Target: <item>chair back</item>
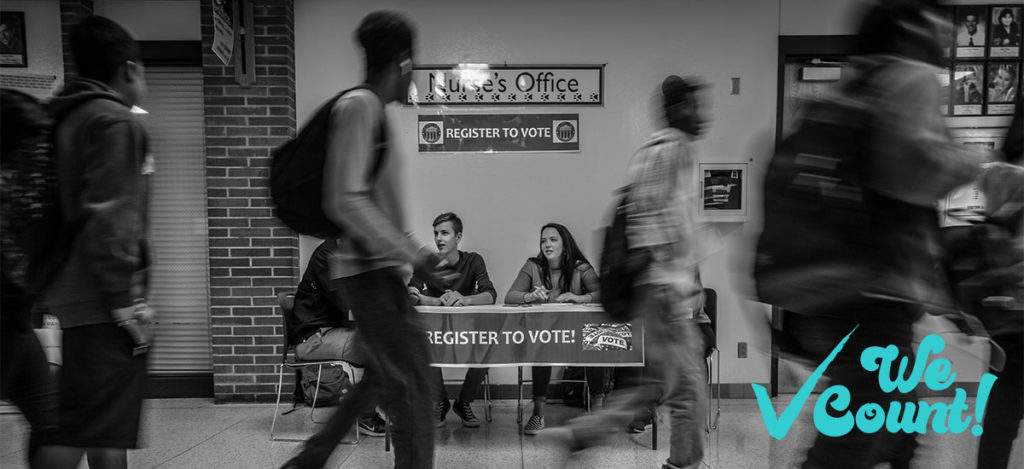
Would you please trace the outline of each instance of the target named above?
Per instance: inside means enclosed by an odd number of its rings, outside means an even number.
[[[708,288],[704,288],[704,310],[710,320],[711,328],[717,337],[717,293],[714,289]]]
[[[294,307],[295,295],[294,291],[281,292],[277,295],[278,303],[281,309],[283,346],[282,353],[282,362],[286,362],[289,350],[292,346],[291,339],[289,335],[288,319],[292,313]]]

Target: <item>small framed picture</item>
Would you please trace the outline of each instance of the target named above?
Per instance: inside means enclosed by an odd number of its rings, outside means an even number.
[[[938,208],[941,215],[940,220],[940,226],[944,227],[953,226],[963,226],[983,220],[985,212],[985,199],[975,181],[956,188],[939,201]],[[1002,147],[1005,136],[1005,130],[997,128],[961,128],[951,130],[952,139],[968,148],[977,149],[981,151],[990,151]]]
[[[1020,62],[994,62],[988,62],[987,78],[986,115],[1012,115],[1019,90],[1021,66]]]
[[[740,222],[747,221],[748,215],[748,186],[749,172],[747,163],[699,163],[697,173],[699,190],[702,196],[698,209],[698,218],[707,221],[727,221]]]
[[[987,35],[987,8],[983,6],[961,6],[956,8],[956,41],[955,54],[957,58],[984,58]]]
[[[990,58],[1013,58],[1020,57],[1021,51],[1021,39],[1022,7],[1009,5],[1001,6],[997,5],[991,8],[991,22],[989,26],[990,33],[989,54]]]
[[[0,11],[0,66],[5,67],[16,67],[20,68],[27,67],[26,33],[24,12]]]
[[[982,115],[984,96],[984,64],[980,62],[954,63],[951,89],[953,108],[953,115],[959,116]]]

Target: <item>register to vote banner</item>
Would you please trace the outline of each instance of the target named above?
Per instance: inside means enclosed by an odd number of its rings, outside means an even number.
[[[419,115],[418,120],[418,148],[421,153],[500,152],[579,152],[579,114],[445,114],[441,115]]]
[[[644,364],[644,336],[642,322],[611,323],[601,308],[577,305],[525,306],[438,307],[419,307],[433,355],[431,363],[446,366],[503,365],[530,365],[537,364],[570,365],[634,366]]]

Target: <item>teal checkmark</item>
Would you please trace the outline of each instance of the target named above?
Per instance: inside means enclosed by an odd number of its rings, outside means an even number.
[[[758,384],[752,384],[757,402],[759,406],[765,425],[770,435],[779,440],[785,437],[823,373],[841,350],[852,334],[859,326],[858,323],[840,342],[815,370],[799,390],[794,398],[783,412],[781,418],[776,415],[769,395],[765,387]]]

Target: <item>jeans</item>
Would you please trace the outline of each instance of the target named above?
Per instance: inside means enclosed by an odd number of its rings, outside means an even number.
[[[836,316],[812,316],[786,312],[783,322],[783,332],[797,348],[796,353],[816,364],[821,362],[855,326],[860,325],[824,373],[831,379],[830,384],[846,386],[850,392],[850,402],[847,408],[854,412],[866,403],[878,403],[888,409],[888,402],[917,402],[914,390],[907,393],[886,393],[881,390],[877,371],[867,371],[861,366],[860,356],[866,347],[896,345],[900,357],[907,357],[912,364],[914,355],[912,348],[913,324],[920,316],[920,308],[904,303],[864,299],[857,304],[836,306]],[[890,433],[884,429],[872,434],[863,433],[855,427],[850,433],[839,437],[818,435],[803,464],[802,469],[835,469],[872,468],[879,463],[888,462],[895,468],[908,468],[917,444],[914,434]],[[899,373],[896,365],[891,373]]]
[[[703,355],[703,346],[698,327],[691,308],[687,308],[679,294],[668,285],[642,285],[637,291],[639,317],[645,321],[647,362],[643,373],[636,382],[614,391],[605,399],[605,410],[571,420],[567,426],[581,445],[589,446],[613,433],[622,431],[632,420],[639,406],[658,400],[669,409],[671,430],[669,463],[680,468],[698,464],[703,456],[703,438],[708,405],[707,378]]]
[[[373,408],[379,400],[385,412],[392,419],[396,469],[432,469],[434,454],[434,426],[430,393],[426,391],[431,387],[429,363],[431,357],[425,332],[409,299],[398,270],[390,268],[367,272],[355,276],[332,280],[332,289],[349,304],[359,328],[366,354],[367,373],[342,402],[336,412],[320,431],[307,440],[303,451],[289,463],[290,467],[321,468],[342,438],[349,432],[359,415]]]

